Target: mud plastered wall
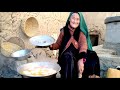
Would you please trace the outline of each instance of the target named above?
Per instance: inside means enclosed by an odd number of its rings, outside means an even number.
[[[39,28],[38,35],[50,35],[54,37],[56,40],[57,38],[57,37],[60,31],[60,27],[61,28],[64,26],[69,13],[67,12],[1,12],[0,15],[1,19],[0,17],[0,34],[1,42],[7,40],[11,37],[19,37],[23,40],[25,44],[25,48],[29,48],[30,49],[35,47],[29,42],[29,38],[31,38],[27,36],[23,33],[24,25],[23,26],[24,22],[23,21],[30,17],[35,17],[37,20],[39,24]]]
[[[103,44],[105,38],[106,28],[106,24],[105,26],[104,21],[107,17],[116,16],[120,16],[120,12],[83,12],[85,17],[85,19],[89,29],[89,31],[94,31],[95,30],[99,32],[100,32],[101,35],[100,36],[98,42],[99,40],[98,44],[100,44],[98,45]]]

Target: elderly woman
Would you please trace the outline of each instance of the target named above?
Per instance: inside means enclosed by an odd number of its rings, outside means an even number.
[[[87,57],[87,52],[88,50],[92,51],[92,46],[88,32],[88,30],[83,16],[82,13],[78,12],[71,12],[69,16],[65,26],[60,30],[60,32],[59,36],[55,44],[50,45],[50,50],[55,50],[59,49],[58,63],[61,67],[61,72],[60,70],[61,78],[77,78],[83,76],[81,77],[85,78],[92,77],[88,75],[92,75],[95,73],[92,73],[95,66],[95,62],[89,62],[91,61],[86,59]],[[98,64],[98,76],[99,74],[99,62]],[[90,66],[89,64],[90,63]]]

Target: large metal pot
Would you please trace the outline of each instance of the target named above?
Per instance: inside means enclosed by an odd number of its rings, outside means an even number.
[[[22,65],[17,68],[17,72],[23,76],[23,77],[28,78],[36,77],[43,78],[50,78],[54,77],[55,78],[57,73],[61,70],[61,68],[57,63],[45,61],[41,61],[39,62],[35,62],[29,63]],[[41,76],[39,76],[29,75],[21,73],[25,70],[30,68],[34,68],[35,67],[46,67],[54,70],[57,72],[44,76],[39,75]]]

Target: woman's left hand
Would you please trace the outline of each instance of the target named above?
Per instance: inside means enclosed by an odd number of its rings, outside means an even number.
[[[84,66],[83,59],[80,59],[78,62],[78,69],[80,74],[82,74],[84,70]]]

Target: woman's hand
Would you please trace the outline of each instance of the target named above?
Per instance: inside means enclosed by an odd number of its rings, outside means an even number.
[[[52,45],[51,46],[50,44],[49,49],[52,50]]]
[[[79,74],[81,74],[81,76],[84,70],[84,64],[83,59],[80,59],[78,62],[78,66]]]
[[[52,45],[50,45],[50,48],[52,48]]]

